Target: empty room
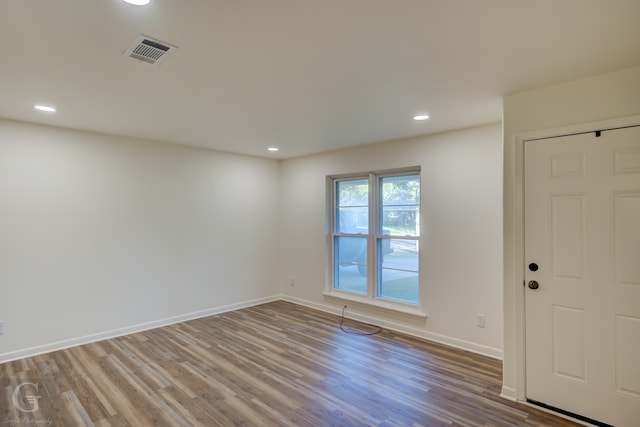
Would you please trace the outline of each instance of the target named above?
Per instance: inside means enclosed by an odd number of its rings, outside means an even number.
[[[640,4],[637,0],[234,0],[1,0],[0,11],[0,426],[604,426],[640,426]]]

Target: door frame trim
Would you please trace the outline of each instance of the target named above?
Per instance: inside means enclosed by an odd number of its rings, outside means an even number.
[[[640,115],[622,117],[531,131],[513,133],[510,141],[504,140],[503,145],[512,144],[513,152],[511,159],[505,156],[504,161],[504,169],[506,173],[511,166],[513,174],[509,176],[505,173],[504,178],[512,181],[513,194],[503,193],[504,210],[510,210],[512,224],[504,223],[504,263],[505,267],[504,282],[505,289],[511,286],[515,299],[515,307],[508,306],[512,301],[504,300],[505,310],[512,310],[515,315],[515,343],[504,342],[503,348],[510,346],[516,350],[513,360],[515,371],[515,388],[503,384],[501,396],[513,400],[526,402],[526,356],[525,347],[526,343],[525,304],[525,265],[524,250],[525,246],[524,235],[524,168],[525,164],[524,151],[524,145],[526,141],[538,139],[558,137],[572,134],[593,132],[605,129],[640,125]],[[509,187],[504,185],[505,190]]]

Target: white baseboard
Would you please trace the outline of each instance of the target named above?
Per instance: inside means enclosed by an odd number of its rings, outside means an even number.
[[[173,324],[187,321],[210,316],[257,305],[282,299],[280,295],[273,295],[273,296],[255,299],[180,315],[170,317],[126,327],[102,332],[33,347],[11,352],[0,354],[0,363],[9,362],[15,360],[38,355],[68,348],[113,338]]]
[[[408,335],[442,344],[459,349],[486,356],[494,359],[503,360],[503,351],[500,349],[482,345],[475,343],[446,336],[396,323],[382,319],[360,314],[355,314],[352,312],[344,316],[350,319],[376,325],[381,327]],[[280,295],[281,299],[287,301],[337,315],[341,315],[341,309],[334,306],[316,303],[286,295]]]
[[[9,362],[15,360],[38,355],[76,346],[113,338],[173,324],[205,317],[279,300],[283,300],[333,314],[340,315],[342,310],[334,306],[316,303],[283,294],[278,294],[270,296],[241,302],[180,315],[117,329],[84,336],[0,354],[0,363]],[[389,321],[360,314],[349,313],[348,318],[354,320],[377,325],[384,328],[419,338],[435,342],[501,360],[503,356],[502,350],[430,332]],[[505,398],[515,400],[515,390],[503,388],[502,392]]]
[[[514,388],[505,386],[503,384],[501,391],[500,397],[513,401],[517,401],[517,396],[516,391]]]

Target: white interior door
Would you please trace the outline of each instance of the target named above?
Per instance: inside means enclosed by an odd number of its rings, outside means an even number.
[[[640,427],[640,126],[592,133],[525,142],[525,265],[526,337],[526,393],[528,399],[619,427]]]

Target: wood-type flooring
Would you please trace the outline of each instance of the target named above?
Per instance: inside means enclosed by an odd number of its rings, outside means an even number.
[[[252,307],[14,361],[0,364],[0,426],[311,426],[577,426],[572,422],[499,397],[502,376],[500,361],[384,330],[380,334],[364,336],[344,333],[339,327],[340,317],[283,301],[277,301]],[[345,320],[346,330],[367,332],[373,329],[367,325]]]

